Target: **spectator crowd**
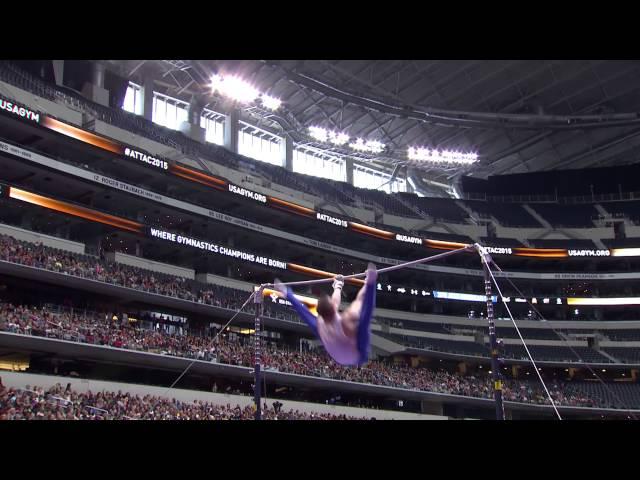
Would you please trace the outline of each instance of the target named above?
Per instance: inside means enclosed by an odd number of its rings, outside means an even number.
[[[255,406],[223,405],[200,401],[189,402],[149,395],[142,396],[120,391],[78,392],[71,389],[69,384],[65,389],[59,383],[48,389],[28,385],[23,389],[3,387],[0,382],[0,420],[253,420],[255,412]],[[270,408],[265,404],[262,413],[262,418],[268,420],[359,420],[355,417],[325,413],[310,413],[297,410],[286,410]]]
[[[0,303],[0,331],[47,337],[154,353],[249,367],[254,365],[252,342],[245,346],[240,338],[232,340],[226,336],[220,336],[214,341],[208,337],[191,333],[173,334],[147,329],[110,319],[110,315],[88,314],[76,314],[67,310],[56,312],[44,307],[18,306]],[[417,368],[375,360],[371,361],[362,368],[350,368],[336,364],[323,351],[301,351],[271,345],[264,348],[262,355],[263,368],[281,372],[338,380],[480,398],[493,398],[492,380],[488,377],[465,376],[441,370]],[[506,378],[503,393],[505,400],[526,403],[549,404],[545,392],[535,383]],[[549,381],[547,385],[556,403],[563,406],[612,407],[573,388],[570,393],[563,381]]]
[[[42,245],[18,240],[12,237],[0,234],[0,260],[6,261],[89,279],[157,294],[229,309],[237,309],[247,300],[248,292],[217,285],[205,284],[183,278],[107,261],[92,256],[76,254]],[[280,319],[299,322],[297,316],[289,309],[276,305],[265,304],[265,314]],[[253,310],[254,306],[251,302],[244,310],[250,314]]]

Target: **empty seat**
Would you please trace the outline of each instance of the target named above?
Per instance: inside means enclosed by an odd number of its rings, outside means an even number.
[[[475,242],[470,237],[463,235],[449,233],[437,232],[421,230],[417,230],[412,232],[424,238],[433,240],[437,240],[453,242],[469,244]]]
[[[553,227],[584,228],[593,228],[595,223],[592,221],[600,215],[593,205],[589,204],[583,205],[566,205],[560,204],[538,203],[528,205],[532,208],[542,217],[550,223]]]
[[[495,238],[481,237],[481,242],[482,240],[483,245],[487,246],[508,247],[516,248],[525,246],[518,240],[510,238]]]
[[[455,223],[465,223],[469,217],[468,213],[458,205],[454,199],[435,198],[425,197],[419,197],[415,195],[406,194],[401,197],[411,203],[427,215],[437,220],[447,221]]]
[[[385,192],[378,190],[362,189],[358,189],[358,193],[363,202],[381,206],[385,212],[394,215],[412,218],[422,218],[419,214],[408,208],[406,206],[396,199],[394,195],[385,193]]]
[[[596,249],[598,248],[590,239],[529,239],[528,241],[532,247],[539,248],[555,248],[578,249]]]
[[[595,350],[588,347],[572,347],[572,349],[562,346],[534,345],[528,344],[529,351],[535,360],[580,363],[611,363],[611,360]],[[520,359],[527,360],[528,358],[526,351],[521,345],[505,345],[504,351],[507,358]]]
[[[609,329],[601,331],[603,335],[614,341],[640,341],[640,329],[625,329],[607,330]]]
[[[487,218],[494,217],[502,226],[519,228],[520,227],[538,228],[542,225],[527,211],[521,205],[512,203],[503,203],[476,201],[465,200],[464,203],[482,218]]]
[[[640,348],[626,347],[607,347],[603,350],[608,353],[624,363],[640,364]]]
[[[604,245],[609,248],[640,248],[640,238],[627,238],[623,239],[601,239]]]
[[[630,219],[635,223],[640,223],[640,201],[621,201],[617,202],[604,202],[600,204],[606,211],[615,217],[626,217]]]

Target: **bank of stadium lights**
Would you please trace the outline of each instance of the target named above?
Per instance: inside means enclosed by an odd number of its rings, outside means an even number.
[[[383,151],[385,147],[383,143],[376,141],[366,141],[360,137],[349,143],[351,138],[345,133],[331,131],[317,126],[309,127],[309,134],[316,140],[326,143],[331,143],[339,146],[347,144],[351,148],[358,151],[373,153],[379,153]]]
[[[355,150],[372,153],[380,153],[385,149],[385,145],[380,142],[376,141],[365,141],[361,138],[357,138],[355,142],[349,144],[349,146]]]
[[[260,93],[259,91],[246,82],[235,76],[228,76],[214,75],[211,80],[211,87],[214,92],[216,91],[223,95],[240,102],[245,103],[249,103],[255,101],[258,97]]]
[[[271,110],[277,110],[281,104],[281,100],[277,98],[262,93],[245,81],[235,76],[230,76],[214,75],[211,79],[211,87],[213,92],[216,92],[233,100],[243,103],[251,103],[260,100],[264,107]]]
[[[313,127],[309,127],[309,132],[312,137],[317,140],[323,142],[327,142],[332,143],[336,145],[342,145],[346,144],[349,140],[349,136],[343,133],[331,131],[320,127],[311,126]]]
[[[451,165],[457,164],[460,165],[470,165],[474,163],[478,160],[478,155],[474,153],[463,153],[458,151],[433,149],[414,147],[408,147],[408,158],[411,160],[415,160],[434,163],[436,164]]]

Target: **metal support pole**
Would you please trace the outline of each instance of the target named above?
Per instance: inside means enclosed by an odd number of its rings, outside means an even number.
[[[255,420],[261,420],[261,388],[262,384],[261,379],[261,317],[263,313],[263,291],[264,287],[260,286],[254,297],[255,310],[254,343],[254,400],[256,408],[255,415]]]
[[[491,258],[484,248],[476,243],[476,248],[481,257],[484,273],[485,290],[487,310],[487,318],[489,329],[489,333],[492,373],[494,388],[494,396],[497,420],[504,420],[505,418],[502,394],[502,376],[500,371],[499,356],[499,348],[496,336],[492,295],[491,277],[489,271],[489,265]]]

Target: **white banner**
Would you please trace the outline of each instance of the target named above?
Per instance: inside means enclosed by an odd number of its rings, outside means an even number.
[[[286,270],[288,266],[286,262],[248,252],[243,251],[212,243],[159,229],[151,227],[149,230],[149,235],[154,238],[192,247],[216,254],[227,256],[249,262],[261,264],[270,267]]]

